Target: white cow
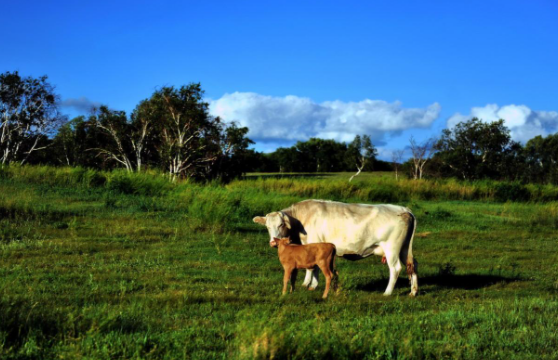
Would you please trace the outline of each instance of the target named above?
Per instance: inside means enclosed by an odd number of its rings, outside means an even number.
[[[339,202],[316,200],[306,200],[295,204],[281,211],[269,213],[265,217],[257,216],[253,221],[267,227],[271,241],[275,238],[290,236],[293,241],[304,244],[326,242],[334,243],[337,248],[337,255],[352,260],[358,260],[372,255],[385,256],[390,272],[390,279],[384,295],[391,295],[402,267],[402,262],[406,264],[407,271],[411,284],[411,296],[415,296],[418,291],[417,263],[412,254],[412,243],[416,226],[416,221],[415,217],[408,208],[394,205],[386,205],[348,204]],[[303,285],[312,290],[318,285],[318,269],[308,270]]]

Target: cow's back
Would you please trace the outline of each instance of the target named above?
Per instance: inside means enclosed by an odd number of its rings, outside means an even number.
[[[293,205],[290,210],[293,216],[301,222],[307,235],[300,238],[303,244],[309,243],[330,242],[336,245],[338,255],[349,254],[362,254],[368,249],[372,248],[389,237],[393,231],[405,231],[400,228],[406,224],[402,221],[401,214],[410,213],[409,209],[401,206],[384,204],[379,205],[357,204],[348,204],[339,202],[319,200],[306,200]]]

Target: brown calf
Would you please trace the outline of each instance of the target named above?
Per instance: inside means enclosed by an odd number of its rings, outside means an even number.
[[[285,238],[279,239],[275,238],[270,242],[270,246],[278,248],[278,253],[280,261],[284,269],[283,289],[282,294],[286,294],[289,278],[291,281],[291,286],[290,293],[294,290],[295,283],[298,269],[312,269],[318,266],[322,271],[326,279],[326,286],[323,294],[323,298],[327,298],[332,278],[336,278],[335,263],[336,248],[334,244],[328,243],[317,243],[302,245],[291,244],[289,238]]]

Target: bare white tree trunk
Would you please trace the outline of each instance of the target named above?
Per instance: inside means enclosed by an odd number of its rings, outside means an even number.
[[[352,181],[354,177],[358,176],[361,172],[364,166],[359,167],[357,166],[358,171],[357,172],[357,173],[352,176],[351,177],[349,180],[350,183]]]
[[[417,144],[413,136],[411,136],[410,141],[410,145],[412,153],[413,167],[414,167],[413,176],[414,180],[422,179],[424,166],[431,156],[434,151],[434,147],[435,139],[430,139],[421,145]]]
[[[133,165],[125,151],[122,142],[122,140],[113,125],[109,123],[107,126],[101,124],[101,123],[97,118],[96,122],[96,126],[104,131],[112,138],[116,145],[116,151],[111,151],[107,149],[95,148],[90,150],[97,150],[99,154],[102,154],[115,161],[123,165],[128,172],[132,172],[134,168]]]
[[[37,135],[37,136],[30,150],[26,152],[26,157],[22,160],[20,164],[22,165],[26,162],[33,151],[39,150],[47,148],[47,146],[42,147],[38,148],[37,147],[38,142],[42,137],[41,135]]]
[[[138,139],[132,137],[131,143],[135,154],[136,160],[136,171],[141,172],[143,151],[145,143],[145,140],[149,131],[150,122],[148,119],[144,119],[141,123],[141,127]]]
[[[364,167],[366,162],[366,158],[363,156],[360,160],[361,164],[360,168],[357,162],[356,166],[358,171],[357,172],[357,173],[352,176],[351,177],[349,180],[350,183],[353,179],[355,177],[359,175]]]
[[[404,150],[397,150],[392,153],[392,163],[395,170],[395,172],[396,182],[398,179],[398,170],[400,165],[403,158]]]
[[[169,148],[174,155],[171,155],[169,170],[169,176],[175,178],[181,174],[186,174],[190,169],[207,164],[214,163],[217,159],[217,155],[209,155],[199,158],[193,158],[195,152],[199,152],[206,149],[206,145],[195,144],[195,140],[202,136],[202,130],[194,130],[195,123],[194,119],[184,118],[183,114],[176,110],[171,103],[170,99],[165,97],[166,104],[172,118],[171,127],[163,130],[163,138]]]
[[[21,96],[17,105],[10,106],[3,103],[0,109],[1,116],[0,121],[1,134],[0,135],[0,147],[2,154],[1,160],[3,165],[17,158],[19,152],[23,149],[22,145],[25,141],[35,137],[33,144],[30,149],[25,152],[26,156],[19,162],[23,164],[27,161],[32,152],[43,149],[37,147],[39,140],[45,135],[49,128],[54,127],[59,119],[57,110],[51,107],[50,112],[47,108],[54,105],[45,98],[34,96],[37,94],[30,94],[30,84],[25,84],[17,90],[25,94]]]

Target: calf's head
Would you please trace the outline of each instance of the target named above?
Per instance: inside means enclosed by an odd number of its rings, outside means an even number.
[[[288,216],[282,212],[274,212],[266,215],[265,217],[259,216],[253,218],[254,222],[267,227],[270,238],[270,245],[274,238],[280,239],[288,237],[291,229],[291,224]]]
[[[285,238],[277,239],[279,238],[273,238],[270,242],[270,246],[273,247],[278,247],[279,244],[282,244],[287,245],[291,243],[290,238]]]

